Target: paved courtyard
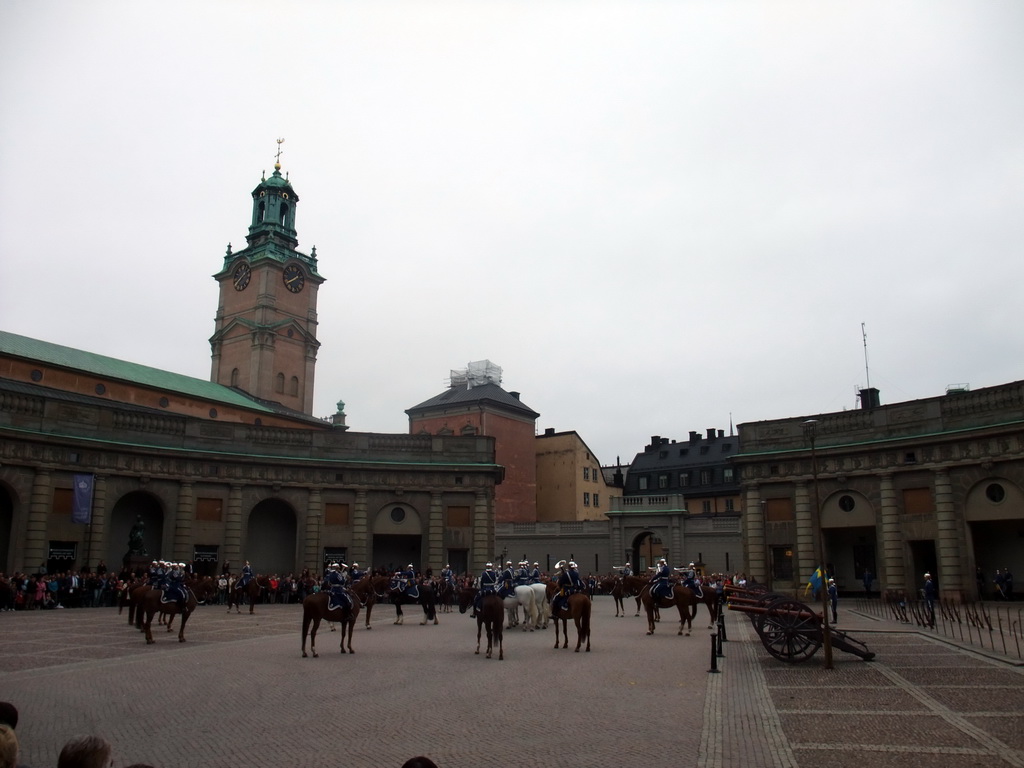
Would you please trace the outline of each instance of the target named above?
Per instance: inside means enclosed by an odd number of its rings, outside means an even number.
[[[144,761],[160,768],[288,766],[400,767],[408,757],[426,753],[442,768],[557,765],[584,766],[831,766],[1024,767],[1024,670],[887,623],[844,613],[841,625],[878,654],[871,664],[837,651],[834,671],[823,670],[821,653],[805,664],[787,665],[768,657],[743,615],[727,613],[728,638],[717,674],[709,674],[711,646],[703,607],[692,637],[678,637],[668,616],[648,638],[644,618],[615,618],[611,598],[596,599],[591,652],[574,653],[575,631],[570,629],[570,649],[554,651],[554,631],[505,630],[505,661],[475,656],[475,622],[467,615],[439,614],[440,625],[419,626],[423,612],[406,610],[405,625],[395,626],[392,606],[375,607],[372,631],[356,628],[353,656],[338,654],[338,635],[321,628],[317,658],[301,658],[299,606],[258,606],[256,616],[227,614],[223,607],[201,606],[187,624],[187,644],[161,631],[152,647],[112,608],[0,614],[0,696],[20,709],[21,762],[33,768],[54,767],[62,744],[74,734],[98,733],[115,744],[117,766]]]

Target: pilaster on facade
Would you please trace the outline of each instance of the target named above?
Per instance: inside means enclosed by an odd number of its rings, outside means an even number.
[[[28,520],[25,537],[25,562],[26,568],[33,568],[40,563],[45,563],[47,552],[47,515],[50,509],[51,489],[51,473],[48,468],[38,467],[34,473],[30,499]]]
[[[88,557],[89,561],[94,559],[93,552],[106,552],[108,535],[107,530],[107,478],[103,475],[94,475],[92,513],[89,537],[89,550]],[[101,555],[98,559],[105,559]]]
[[[475,496],[473,512],[472,546],[473,548],[470,560],[470,570],[474,573],[480,573],[486,564],[491,559],[494,542],[493,518],[491,514],[486,491],[478,490]]]
[[[807,483],[799,480],[795,485],[795,519],[796,543],[792,565],[795,584],[798,585],[811,576],[820,561],[820,556],[815,545],[816,517],[820,525],[820,510],[813,510],[810,490]]]
[[[309,489],[305,518],[304,562],[311,573],[318,574],[324,573],[324,564],[321,560],[320,550],[321,532],[324,521],[324,511],[321,492],[319,488],[313,488]]]
[[[430,494],[426,566],[434,569],[438,573],[444,564],[444,524],[442,493],[433,490]]]
[[[880,473],[879,480],[881,525],[879,539],[879,548],[883,555],[883,568],[879,576],[883,590],[904,590],[908,588],[905,573],[903,549],[903,538],[900,522],[900,512],[897,504],[893,472]]]
[[[352,512],[352,552],[350,556],[355,562],[371,563],[369,547],[367,507],[367,493],[365,489],[356,490],[354,506]]]
[[[242,486],[238,484],[231,484],[229,491],[228,501],[225,519],[224,547],[225,559],[235,564],[242,560],[241,549],[242,515]]]
[[[934,483],[938,548],[939,574],[942,580],[943,593],[948,596],[956,594],[962,597],[966,591],[963,577],[964,571],[962,566],[960,524],[957,518],[949,474],[946,469],[940,469],[934,472]]]
[[[174,531],[173,556],[177,562],[190,562],[193,558],[192,543],[192,522],[194,518],[194,496],[192,482],[183,482],[179,484],[178,495],[178,501],[174,516]]]
[[[749,579],[764,584],[769,583],[765,520],[765,515],[762,507],[759,486],[751,485],[746,488],[745,498],[746,502],[746,511],[744,517],[746,528],[746,556]]]

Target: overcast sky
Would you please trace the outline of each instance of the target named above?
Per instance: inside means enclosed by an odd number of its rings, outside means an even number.
[[[504,368],[503,386],[541,414],[536,427],[577,431],[604,464],[630,460],[655,435],[684,440],[690,430],[856,408],[856,390],[870,381],[886,403],[939,395],[952,383],[983,387],[1023,379],[1024,3],[1013,0],[834,2],[618,2],[338,2],[37,2],[6,0],[0,11],[0,329],[206,379],[224,248],[244,248],[254,189],[284,136],[282,163],[299,197],[296,222],[302,252],[316,245],[321,275],[315,415],[327,417],[342,398],[354,431],[408,432],[406,410],[444,390],[450,370],[486,358]]]

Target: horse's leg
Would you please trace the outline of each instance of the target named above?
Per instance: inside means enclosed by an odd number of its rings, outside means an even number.
[[[347,623],[348,631],[348,637],[347,641],[348,649],[349,654],[354,654],[354,651],[352,647],[352,636],[357,617],[356,615],[352,615],[350,619]]]
[[[575,648],[575,652],[578,653],[582,644],[583,634],[583,630],[580,612],[574,612],[573,618],[577,631],[577,644]]]
[[[395,603],[396,613],[396,619],[394,623],[398,625],[404,624],[403,623],[404,618],[401,606],[401,599],[397,598]]]
[[[178,638],[180,643],[187,642],[184,633],[186,623],[191,613],[191,611],[186,607],[181,609],[181,620],[179,626]],[[171,618],[173,619],[173,614]]]
[[[647,635],[653,635],[655,628],[654,606],[646,601],[644,602],[647,615],[648,627]]]
[[[478,613],[477,626],[478,624],[477,644],[475,652],[476,655],[479,655],[480,651],[481,637],[481,631],[483,627],[483,621],[482,617]]]
[[[366,614],[365,625],[367,630],[373,629],[370,622],[371,611],[375,603],[375,597],[371,593],[371,597],[368,598],[366,606]]]
[[[250,589],[249,594],[249,614],[252,615],[254,614],[254,607],[259,595],[260,590],[258,588],[255,590]]]
[[[151,610],[146,606],[146,613],[144,621],[144,630],[147,644],[151,644],[155,643],[151,630],[152,619],[156,609]]]
[[[306,642],[312,617],[309,614],[304,608],[303,619],[302,619],[301,642],[301,650],[303,659],[308,657],[306,650]]]
[[[635,617],[640,617],[640,609],[642,600],[639,594],[636,598],[636,612]]]
[[[310,633],[310,651],[314,658],[319,658],[315,648],[315,637],[321,621],[321,616],[314,614],[312,627]]]
[[[486,627],[487,645],[485,657],[489,659],[492,657],[493,635],[493,621],[489,619],[486,623]]]

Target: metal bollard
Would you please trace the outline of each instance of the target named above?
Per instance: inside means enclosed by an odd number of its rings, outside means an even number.
[[[720,636],[722,642],[727,642],[728,640],[726,631],[726,627],[724,617],[721,607],[719,611],[718,621]]]
[[[719,670],[717,666],[717,659],[716,652],[717,638],[715,634],[710,634],[711,644],[711,668],[709,669],[709,673],[719,673]]]
[[[723,646],[722,648],[723,631],[720,625],[716,634],[712,636],[716,640],[717,648],[717,657],[724,657]]]

